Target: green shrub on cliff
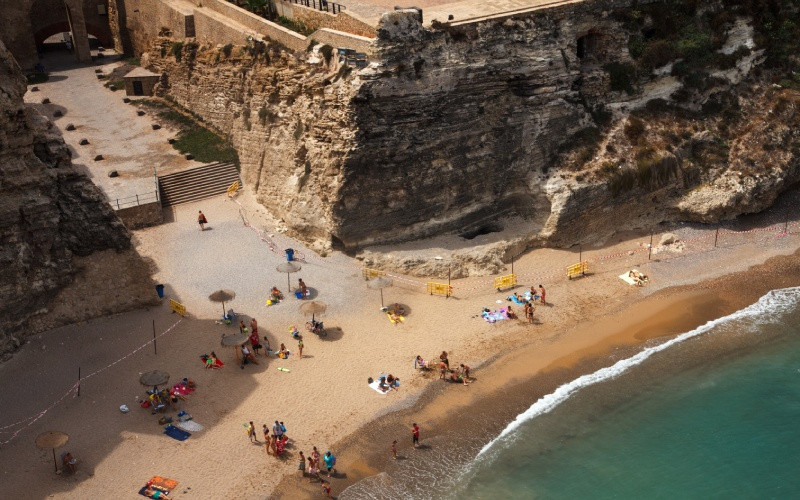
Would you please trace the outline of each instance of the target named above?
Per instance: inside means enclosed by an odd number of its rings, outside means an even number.
[[[234,45],[229,43],[222,47],[222,52],[225,56],[226,58],[230,57],[230,56],[232,52],[233,46]]]
[[[177,62],[181,62],[182,56],[183,42],[178,41],[180,42],[175,42],[171,44],[170,52],[175,58]]]
[[[633,84],[636,79],[636,68],[632,65],[627,63],[614,62],[603,65],[603,69],[610,75],[610,86],[613,91],[624,91],[630,94],[634,94],[634,89]]]
[[[331,61],[333,53],[333,47],[329,45],[326,44],[321,47],[320,47],[319,51],[323,56],[327,66],[328,65],[329,65]]]

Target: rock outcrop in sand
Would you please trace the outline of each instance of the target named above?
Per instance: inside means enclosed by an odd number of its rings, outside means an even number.
[[[85,175],[79,173],[72,167],[69,150],[56,127],[48,120],[22,102],[27,83],[7,49],[0,42],[0,222],[0,266],[4,270],[0,276],[0,357],[22,344],[26,334],[151,303],[155,294],[145,265],[131,247],[130,235],[98,190]]]

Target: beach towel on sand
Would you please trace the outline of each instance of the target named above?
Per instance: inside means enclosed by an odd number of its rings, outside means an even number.
[[[191,435],[190,433],[185,431],[170,424],[166,426],[164,430],[164,434],[168,435],[170,437],[179,441],[183,441],[189,438]]]
[[[386,392],[382,391],[379,387],[380,381],[376,380],[368,385],[368,386],[377,392],[382,395],[384,395],[391,391],[391,389],[387,390]]]
[[[177,427],[189,432],[195,432],[203,430],[204,428],[202,425],[197,423],[192,420],[188,420],[177,423]]]
[[[620,275],[619,274],[619,278],[627,283],[632,286],[634,286],[638,284],[636,279],[630,276],[630,272],[638,273],[639,273],[639,271],[635,269],[633,269],[629,272],[624,273]]]
[[[505,308],[501,308],[500,310],[491,312],[484,312],[482,315],[485,320],[490,323],[494,323],[497,321],[501,321],[507,319],[506,312]]]

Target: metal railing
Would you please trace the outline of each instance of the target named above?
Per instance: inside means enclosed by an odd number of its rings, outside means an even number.
[[[346,9],[345,6],[337,3],[325,0],[282,0],[282,1],[299,5],[314,9],[331,13],[335,15]]]
[[[112,199],[108,200],[113,210],[118,210],[153,203],[159,202],[159,198],[158,189],[153,192],[142,194],[137,194],[129,197]]]

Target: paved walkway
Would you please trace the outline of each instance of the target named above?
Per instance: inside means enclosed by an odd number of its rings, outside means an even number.
[[[118,63],[100,64],[81,64],[74,61],[68,52],[47,52],[43,62],[50,75],[50,81],[38,85],[40,92],[26,92],[25,102],[33,104],[41,113],[51,119],[62,132],[65,140],[73,152],[73,163],[79,171],[84,171],[105,194],[112,203],[117,199],[154,194],[153,167],[160,175],[202,165],[198,162],[185,160],[167,141],[175,135],[176,130],[165,127],[154,131],[151,125],[159,120],[150,114],[140,117],[136,115],[137,107],[123,103],[124,89],[114,92],[102,86],[106,81],[97,79],[94,69],[101,69],[108,74]],[[110,170],[117,170],[120,176],[113,178],[107,177]],[[76,126],[76,131],[65,131],[70,122]],[[78,143],[83,138],[89,139],[89,145],[82,146]],[[93,161],[97,154],[103,155],[104,161]],[[51,104],[40,104],[43,98],[50,98]],[[62,117],[52,116],[57,109],[63,113]]]

